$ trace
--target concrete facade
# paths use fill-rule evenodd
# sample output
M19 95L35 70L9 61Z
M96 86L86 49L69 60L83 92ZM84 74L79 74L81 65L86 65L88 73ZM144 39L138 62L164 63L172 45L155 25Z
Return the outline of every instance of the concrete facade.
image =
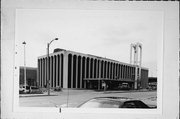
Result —
M135 72L136 66L135 66L131 64L124 63L110 59L105 58L87 54L64 50L60 50L59 52L56 52L49 55L50 75L49 77L50 81L50 87L53 88L57 87L68 88L76 88L80 89L84 88L101 89L102 87L101 85L104 80L110 87L118 86L116 85L123 82L128 82L132 88L135 82ZM37 82L40 87L46 87L48 78L47 75L47 56L45 55L43 56L38 57L38 78ZM146 68L141 68L141 81L138 81L139 86L143 88L146 88L148 84L148 69Z

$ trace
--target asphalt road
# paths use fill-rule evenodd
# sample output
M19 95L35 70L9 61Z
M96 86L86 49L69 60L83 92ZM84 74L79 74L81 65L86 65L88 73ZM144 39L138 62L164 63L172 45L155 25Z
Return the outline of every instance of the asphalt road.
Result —
M128 97L142 100L144 102L149 105L156 105L156 98L157 94L156 91L149 91L151 92L145 91L102 91L84 90L75 90L69 89L71 90L64 90L60 92L51 92L51 96L47 96L47 92L41 95L30 95L26 94L24 95L20 95L19 104L20 106L27 107L57 107L61 106L68 107L75 107L84 102L94 97L102 97L111 96L124 97Z

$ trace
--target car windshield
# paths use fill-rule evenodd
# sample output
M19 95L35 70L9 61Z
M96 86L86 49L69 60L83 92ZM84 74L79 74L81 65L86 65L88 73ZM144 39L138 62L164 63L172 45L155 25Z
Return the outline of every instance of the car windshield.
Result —
M121 104L122 106L122 102L114 100L100 99L93 99L79 106L81 108L119 108L120 106Z

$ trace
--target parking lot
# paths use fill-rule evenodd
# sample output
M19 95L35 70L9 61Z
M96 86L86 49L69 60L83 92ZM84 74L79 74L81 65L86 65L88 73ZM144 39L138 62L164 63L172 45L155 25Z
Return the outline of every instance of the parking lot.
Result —
M68 89L63 89L62 91L58 92L51 92L50 96L47 95L47 91L43 94L26 94L20 95L19 104L20 106L27 107L57 107L61 106L66 107L75 107L88 100L95 97L108 97L106 96L115 97L128 97L142 100L144 102L149 105L157 105L156 98L157 94L156 91L103 91L85 90L76 90L72 89L66 90Z

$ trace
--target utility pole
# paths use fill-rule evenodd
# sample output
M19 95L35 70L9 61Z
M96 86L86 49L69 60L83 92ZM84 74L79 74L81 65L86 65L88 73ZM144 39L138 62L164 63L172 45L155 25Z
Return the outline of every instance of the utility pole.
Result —
M25 40L22 44L24 45L24 84L26 90L26 52L25 45L26 47L26 43Z
M47 85L48 91L48 95L50 95L50 80L49 73L50 69L49 71L50 64L49 51L50 44L55 40L58 40L58 38L56 38L50 41L52 42L48 43L47 44Z

